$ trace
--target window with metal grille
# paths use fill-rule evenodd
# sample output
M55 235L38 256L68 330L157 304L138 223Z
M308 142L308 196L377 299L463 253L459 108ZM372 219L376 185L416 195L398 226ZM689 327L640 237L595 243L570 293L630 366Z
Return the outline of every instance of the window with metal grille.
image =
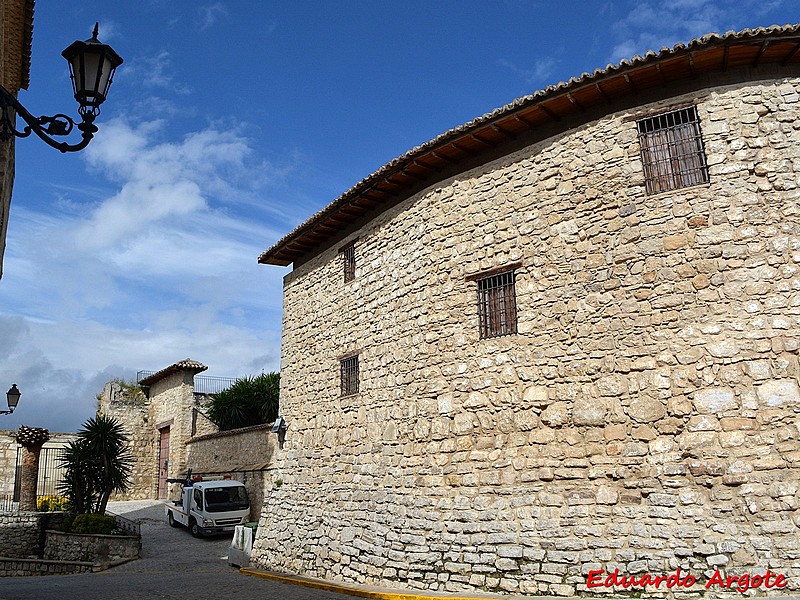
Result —
M358 393L359 389L359 366L358 355L354 355L340 360L341 386L341 396L345 396Z
M478 303L480 338L488 338L517 333L517 314L515 288L515 274L513 270L503 273L483 278L477 280L478 292Z
M340 253L343 259L344 271L344 282L346 283L353 280L355 277L355 244L352 243L340 249Z
M692 106L641 120L637 122L647 193L653 194L709 182L708 170L696 107Z

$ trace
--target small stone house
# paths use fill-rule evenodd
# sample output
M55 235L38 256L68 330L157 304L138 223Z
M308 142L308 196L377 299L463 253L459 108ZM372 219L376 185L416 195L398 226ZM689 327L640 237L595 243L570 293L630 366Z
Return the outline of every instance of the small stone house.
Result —
M132 394L114 382L108 383L100 396L100 411L119 420L129 436L131 453L134 457L131 489L125 494L124 499L171 498L178 494L179 484L168 484L167 479L184 477L187 471L188 443L193 437L216 432L217 428L202 412L202 400L195 392L194 377L209 367L187 358L139 380L143 393Z
M285 277L280 406L289 429L272 477L254 547L254 562L276 570L335 580L445 591L482 590L512 594L570 594L586 592L589 574L693 574L699 590L717 572L732 575L778 572L790 583L781 592L800 589L798 546L800 518L800 390L798 386L800 333L800 26L787 26L711 35L572 79L526 96L416 147L364 179L261 255L260 263L294 267Z

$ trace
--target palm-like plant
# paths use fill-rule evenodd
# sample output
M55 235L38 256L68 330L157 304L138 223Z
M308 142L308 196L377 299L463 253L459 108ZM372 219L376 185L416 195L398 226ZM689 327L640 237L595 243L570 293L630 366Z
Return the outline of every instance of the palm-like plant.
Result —
M278 415L279 387L280 378L279 374L275 372L256 376L248 376L237 379L231 387L224 391L213 395L212 399L206 408L209 417L218 425L221 430L227 430L272 422Z
M61 463L65 470L65 477L59 491L68 498L78 513L104 513L111 494L116 491L125 491L128 486L132 463L132 459L127 448L127 438L121 424L115 419L101 414L84 422L82 430L78 432L78 439L70 443L64 453Z

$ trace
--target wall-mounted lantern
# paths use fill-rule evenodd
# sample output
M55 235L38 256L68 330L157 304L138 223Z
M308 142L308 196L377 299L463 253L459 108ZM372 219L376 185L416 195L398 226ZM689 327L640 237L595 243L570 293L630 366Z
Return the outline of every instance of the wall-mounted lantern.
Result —
M277 434L279 443L279 447L282 448L285 440L286 435L286 431L288 427L284 418L282 417L277 417L270 432Z
M48 144L62 152L79 151L86 147L98 129L93 123L100 111L99 107L106 99L116 69L124 60L109 46L98 41L98 26L96 22L91 39L84 41L76 41L62 52L62 56L68 61L75 99L80 103L78 111L82 119L79 124L65 114L35 117L26 109L10 91L0 85L0 139L7 140L13 136L20 137L28 137L32 132ZM52 136L65 136L70 134L75 126L82 134L82 140L74 144L56 141ZM20 116L27 125L22 131L16 130L15 119L16 115Z
M18 389L16 384L12 384L12 387L8 391L6 395L7 397L8 410L0 410L0 414L9 414L13 413L19 402L21 394Z

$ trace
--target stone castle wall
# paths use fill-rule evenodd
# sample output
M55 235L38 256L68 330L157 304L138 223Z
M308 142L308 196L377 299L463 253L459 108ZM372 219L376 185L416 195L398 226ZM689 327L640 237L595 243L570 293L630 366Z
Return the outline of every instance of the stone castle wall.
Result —
M129 490L123 494L115 493L111 500L130 500L147 499L156 497L158 486L157 476L158 472L157 460L158 456L157 440L150 412L150 400L138 389L120 386L117 382L107 382L98 398L99 402L98 408L101 413L114 418L121 424L128 438L129 451L133 458Z
M718 567L731 574L772 570L788 576L791 591L800 589L800 470L798 363L800 299L800 128L797 80L775 80L718 87L611 114L425 190L388 211L342 242L356 238L356 279L345 284L336 246L298 267L285 278L281 410L290 427L273 476L283 484L265 488L265 505L254 548L254 562L275 570L333 579L436 590L486 590L507 593L566 595L584 591L588 570L670 574L678 567L704 581ZM683 103L698 106L711 183L647 197L634 118ZM519 334L479 340L475 273L516 262ZM340 398L339 359L355 351L359 355L360 393Z
M261 514L265 486L269 487L273 484L270 475L278 445L276 435L270 432L272 425L268 424L227 431L218 432L196 437L189 441L187 448L187 463L194 475L222 475L229 474L246 485L251 505L251 520L257 520Z

